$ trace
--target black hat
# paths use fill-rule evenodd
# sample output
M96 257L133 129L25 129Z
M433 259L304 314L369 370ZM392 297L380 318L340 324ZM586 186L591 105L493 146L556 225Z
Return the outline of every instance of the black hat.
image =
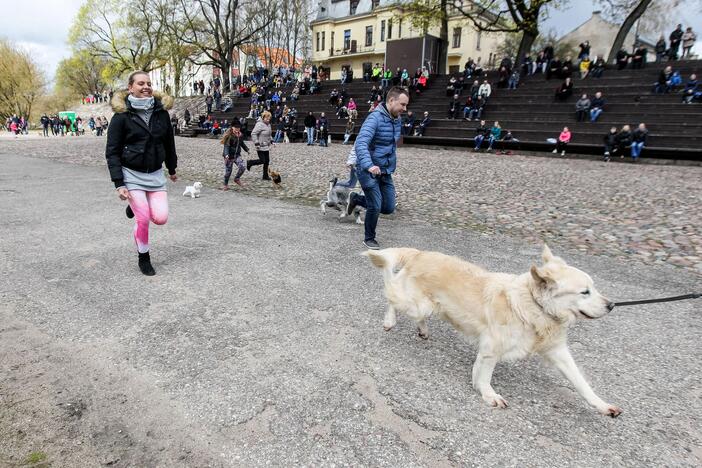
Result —
M239 121L235 120L233 120L231 126L233 128L241 128L241 123Z

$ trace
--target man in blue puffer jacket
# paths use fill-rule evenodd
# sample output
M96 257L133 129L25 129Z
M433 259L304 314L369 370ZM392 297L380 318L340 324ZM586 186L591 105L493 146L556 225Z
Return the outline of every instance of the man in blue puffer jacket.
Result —
M370 249L376 250L380 248L375 238L379 214L392 214L395 208L395 191L392 175L396 167L396 146L401 134L402 121L399 116L406 111L409 100L408 90L398 87L393 87L387 92L386 102L378 106L375 111L369 114L362 126L355 143L355 149L357 157L356 172L365 195L351 194L347 208L347 214L352 213L356 206L366 207L364 245Z

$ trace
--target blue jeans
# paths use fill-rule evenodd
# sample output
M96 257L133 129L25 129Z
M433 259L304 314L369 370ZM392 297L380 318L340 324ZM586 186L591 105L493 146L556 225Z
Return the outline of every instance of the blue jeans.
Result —
M337 182L336 186L337 185L342 186L351 189L355 188L356 185L358 181L358 178L356 174L356 169L355 165L350 168L349 173L349 178L347 181Z
M283 139L283 131L281 130L276 130L273 140L274 143L278 143L282 141Z
M488 139L489 143L488 149L491 150L495 141L495 137L492 135L490 135Z
M642 150L644 146L644 142L632 142L631 145L631 157L635 159L639 157Z
M308 127L306 128L307 132L307 144L311 145L314 144L315 127Z
M484 135L480 134L482 135L478 135L474 138L475 144L475 148L473 149L479 149L484 139Z
M376 176L371 175L367 170L363 170L359 167L356 174L363 190L364 195L352 195L358 205L366 208L365 221L365 240L374 240L376 236L376 230L379 214L390 214L394 212L396 202L394 197L396 197L394 183L390 174L383 174Z
M476 119L480 119L482 115L482 108L474 108L470 110L469 118L471 119L476 118Z
M592 122L596 122L603 110L604 109L598 108L594 108L590 110L591 123Z

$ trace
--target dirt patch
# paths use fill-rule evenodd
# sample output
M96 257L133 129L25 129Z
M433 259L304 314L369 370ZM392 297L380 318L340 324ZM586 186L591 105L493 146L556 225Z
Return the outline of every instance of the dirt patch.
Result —
M167 404L146 384L101 365L102 361L93 354L93 361L86 360L86 349L56 343L29 324L13 319L5 304L0 311L0 378L0 467L59 467L194 466L218 466L198 445L198 438L188 436L191 431L177 409ZM181 420L181 427L174 423L174 415Z

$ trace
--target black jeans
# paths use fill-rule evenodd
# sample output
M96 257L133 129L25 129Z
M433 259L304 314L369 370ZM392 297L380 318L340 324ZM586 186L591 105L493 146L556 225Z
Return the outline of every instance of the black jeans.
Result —
M269 155L269 151L257 150L258 159L254 160L250 160L248 163L249 166L263 165L262 179L265 180L269 179L268 171L269 161L270 163Z

